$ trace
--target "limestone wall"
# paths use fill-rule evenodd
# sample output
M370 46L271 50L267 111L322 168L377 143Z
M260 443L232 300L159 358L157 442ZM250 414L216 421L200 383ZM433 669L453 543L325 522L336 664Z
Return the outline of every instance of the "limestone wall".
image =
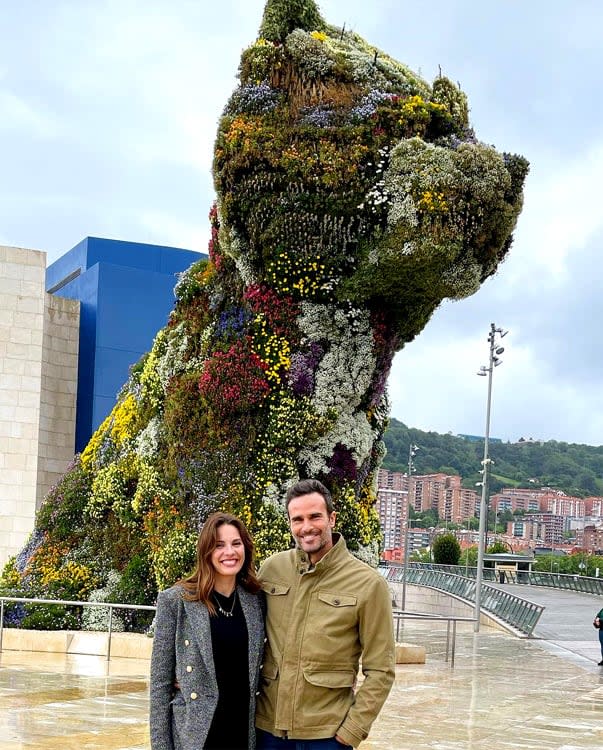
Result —
M45 305L40 406L37 488L36 501L38 507L49 490L66 470L74 455L74 431L76 408L80 301L45 294Z
M79 313L79 303L45 295L46 253L28 249L0 246L0 566L22 547L33 527L36 509L48 488L64 470L73 454Z
M44 312L45 253L10 247L0 247L0 565L23 544L32 528L37 496L37 452L39 429Z

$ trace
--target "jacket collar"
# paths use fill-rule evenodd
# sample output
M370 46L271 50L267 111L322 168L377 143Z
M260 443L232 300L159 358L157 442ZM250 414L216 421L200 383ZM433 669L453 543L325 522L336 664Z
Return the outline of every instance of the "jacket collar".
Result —
M333 531L333 547L312 567L308 554L299 548L295 548L296 558L296 566L298 573L303 574L313 571L319 572L325 568L332 567L347 557L347 548L344 537L339 533Z

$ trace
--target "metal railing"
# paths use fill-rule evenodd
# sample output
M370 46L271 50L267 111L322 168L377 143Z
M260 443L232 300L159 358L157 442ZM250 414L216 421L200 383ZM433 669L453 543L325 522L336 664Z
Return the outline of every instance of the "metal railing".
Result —
M457 622L475 622L473 617L437 615L428 613L420 613L408 612L394 608L393 613L396 641L399 641L400 622L406 619L413 620L441 621L447 623L446 638L445 661L450 661L451 668L454 667L456 647L456 626Z
M555 572L535 571L503 571L492 568L483 568L483 580L499 583L507 583L532 585L563 589L603 596L603 578L585 576L577 574L564 574ZM437 570L473 579L476 578L477 568L460 565L443 565L432 563L422 563L410 562L409 568L425 570ZM403 565L395 564L388 564L380 568L389 567L402 570Z
M108 610L107 645L106 659L110 661L111 649L111 642L113 631L113 611L117 609L120 610L136 610L155 611L157 607L148 605L140 605L100 602L59 600L53 599L25 598L4 596L0 596L0 652L2 652L2 645L4 625L5 602L41 605L55 605L104 608Z
M481 609L505 622L526 635L531 635L543 611L544 607L525 600L501 590L482 583ZM440 570L425 568L417 568L413 566L407 569L407 583L438 589L471 603L475 603L476 580ZM404 567L380 567L380 572L388 582L401 583L404 579Z

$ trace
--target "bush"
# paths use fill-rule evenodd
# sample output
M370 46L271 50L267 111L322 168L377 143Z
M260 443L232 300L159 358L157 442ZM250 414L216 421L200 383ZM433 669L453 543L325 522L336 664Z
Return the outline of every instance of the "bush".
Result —
M436 537L433 544L433 556L435 564L457 565L459 561L461 552L460 545L458 541L453 534L447 533Z
M80 613L77 607L68 607L58 604L26 604L25 607L26 614L19 626L24 629L45 630L80 630Z

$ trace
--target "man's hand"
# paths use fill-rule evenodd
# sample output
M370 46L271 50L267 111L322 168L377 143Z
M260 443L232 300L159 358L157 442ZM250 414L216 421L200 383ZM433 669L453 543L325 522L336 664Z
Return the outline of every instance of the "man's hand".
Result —
M337 735L335 735L335 737L336 741L343 745L350 747L349 746L349 745Z

